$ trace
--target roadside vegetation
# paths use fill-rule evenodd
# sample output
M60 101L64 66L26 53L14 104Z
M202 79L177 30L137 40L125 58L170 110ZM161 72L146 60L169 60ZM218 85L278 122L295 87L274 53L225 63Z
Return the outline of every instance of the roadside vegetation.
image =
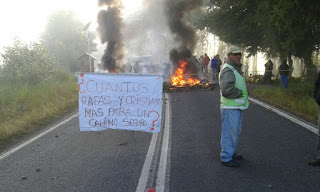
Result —
M72 76L64 76L54 81L37 84L30 84L14 82L13 83L5 79L0 80L0 84L6 86L1 86L0 93L0 147L7 143L12 141L39 128L41 126L63 115L73 109L78 105L77 82Z
M320 26L319 28L320 18L319 9L320 5L318 0L311 0L307 3L303 0L297 0L293 1L285 0L275 0L245 1L231 0L227 1L223 0L210 0L204 14L198 20L194 18L194 24L200 29L207 29L213 34L219 37L219 40L229 44L236 45L243 48L250 55L255 55L259 51L265 53L266 57L271 57L280 58L280 61L287 60L291 69L293 64L292 57L293 56L303 59L304 69L315 69L314 63L319 62Z
M5 47L4 52L1 54L4 65L0 68L0 141L0 147L32 131L36 130L40 126L58 117L77 105L77 83L74 77L65 71L63 67L56 64L55 57L40 44L37 43L25 44L16 39L13 46Z
M13 45L4 48L1 54L0 75L0 148L11 141L35 130L41 126L77 107L78 103L77 84L74 73L80 70L79 63L75 59L87 51L88 39L91 51L96 51L97 46L94 42L95 33L88 31L88 36L83 29L85 24L78 21L73 13L68 11L59 11L49 16L47 24L38 42L27 44L22 43L19 39L14 40ZM307 73L310 69L314 70L320 59L320 24L319 10L319 3L315 0L311 0L307 7L304 0L290 1L263 0L253 2L232 0L228 1L220 0L210 0L208 5L204 7L204 14L196 17L186 18L200 30L207 31L219 37L219 41L241 47L250 55L255 55L259 52L264 52L267 57L271 57L288 60L291 70L293 66L292 56L302 59L301 68L305 69L305 78L310 77ZM260 99L312 121L317 121L317 105L312 97L313 83L306 83L298 79L290 77L287 89L283 89L277 79L270 87L254 83L250 87L249 94ZM226 55L223 51L225 47L219 45L219 55ZM209 40L201 38L199 42L206 42ZM165 90L170 90L169 85L164 85ZM202 43L201 52L205 50Z
M82 31L85 24L80 22L75 16L73 12L67 11L57 11L50 16L46 26L38 42L25 43L15 37L13 44L5 47L1 50L0 77L0 148L23 136L60 117L75 109L78 105L78 91L77 80L74 74L81 69L79 62L76 58L85 53L88 47L87 31ZM89 42L92 51L96 51L95 33L88 31L90 38Z
M278 80L273 81L272 85L263 85L256 83L249 83L248 88L249 86L249 94L254 97L258 98L262 100L278 107L293 114L315 123L318 119L318 107L316 103L313 98L313 92L314 84L310 83L306 83L297 78L291 78L288 82L288 88L284 89L281 85L280 81Z
M259 52L264 54L266 58L274 58L281 64L285 59L291 71L298 70L301 75L301 79L294 78L289 75L288 88L283 90L278 79L270 86L266 86L251 82L249 94L286 110L288 110L297 115L302 116L313 121L317 121L317 104L313 99L314 73L320 64L320 37L320 12L318 11L320 7L319 1L315 0L311 0L307 3L302 0L291 1L287 0L282 1L274 0L246 1L231 0L227 1L223 0L209 0L202 15L191 17L189 19L204 35L202 41L208 44L205 40L207 32L219 37L220 44L217 52L221 55L226 55L225 51L229 45L235 45L243 48L246 56L242 59L250 58L252 56L257 56ZM258 60L253 62L252 70L256 74ZM301 61L294 63L294 59L298 59ZM304 26L311 26L307 28Z

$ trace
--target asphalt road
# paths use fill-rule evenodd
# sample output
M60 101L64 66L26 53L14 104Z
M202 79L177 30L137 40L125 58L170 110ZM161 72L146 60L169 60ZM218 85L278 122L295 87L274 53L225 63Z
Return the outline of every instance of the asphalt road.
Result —
M310 167L306 162L314 157L316 150L316 134L271 111L251 102L249 108L244 114L243 127L237 151L244 156L240 168L232 168L221 166L219 159L221 122L219 104L219 89L211 91L201 91L179 92L167 94L168 99L164 99L162 131L153 137L150 133L114 130L98 132L80 132L78 127L79 121L76 117L67 117L61 121L66 122L49 132L51 126L45 129L47 133L15 151L5 151L0 154L0 191L33 191L81 191L114 192L137 191L137 187L144 178L146 182L142 187L146 189L151 188L158 188L162 182L164 191L180 192L193 191L219 191L320 191L320 167ZM158 179L164 169L164 180ZM28 139L11 148L12 149L28 141ZM146 166L148 158L150 158L150 167Z
M74 192L85 191L134 191L138 182L143 164L149 145L151 137L150 133L112 130L101 132L79 132L79 118L72 118L70 121L10 155L0 161L0 191L6 192L7 191L13 192L24 191L36 192L63 191Z
M240 168L231 168L222 166L219 161L221 122L219 104L219 92L216 90L210 92L206 91L200 92L184 92L171 94L172 106L172 132L171 147L170 191L220 191L291 191L320 191L320 167L310 167L307 163L316 153L316 134L254 103L250 103L249 109L244 113L242 131L236 152L243 155Z

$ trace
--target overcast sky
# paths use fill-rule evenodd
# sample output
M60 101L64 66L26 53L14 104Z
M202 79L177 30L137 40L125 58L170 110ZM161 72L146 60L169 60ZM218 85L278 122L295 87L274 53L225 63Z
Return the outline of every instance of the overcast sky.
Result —
M46 24L47 18L51 13L57 10L73 10L81 21L85 23L90 22L96 22L96 17L99 10L97 4L97 0L26 0L0 0L0 22L1 26L0 35L0 49L5 45L9 45L12 43L12 39L17 36L22 40L26 42L37 40L39 34L43 31ZM125 7L124 16L126 16L131 13L137 10L141 5L141 0L122 0ZM93 26L92 30L96 29Z

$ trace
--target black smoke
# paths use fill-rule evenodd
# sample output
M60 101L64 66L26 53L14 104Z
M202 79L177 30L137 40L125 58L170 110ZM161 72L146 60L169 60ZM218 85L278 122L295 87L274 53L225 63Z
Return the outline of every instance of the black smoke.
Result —
M202 4L202 0L166 0L165 4L166 10L167 19L170 30L174 37L175 42L177 43L177 47L170 51L170 59L176 68L179 67L179 60L183 60L187 62L187 70L189 69L191 73L196 74L198 71L197 64L193 62L191 58L193 54L197 39L196 37L196 33L193 27L188 24L185 18L186 14L193 10L199 9Z
M103 69L107 69L110 72L115 72L121 68L117 64L124 58L124 46L122 34L123 25L122 12L123 7L121 0L98 0L98 5L101 7L107 7L106 11L105 9L101 10L98 14L97 20L99 25L97 29L100 37L101 43L107 43L107 46L105 50L101 60Z

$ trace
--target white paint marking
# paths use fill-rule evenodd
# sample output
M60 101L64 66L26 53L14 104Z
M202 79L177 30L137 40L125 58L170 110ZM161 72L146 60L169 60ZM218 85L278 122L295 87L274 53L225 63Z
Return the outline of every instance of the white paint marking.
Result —
M171 121L170 108L170 98L168 94L166 93L167 100L166 104L166 108L165 125L163 138L162 147L159 165L158 170L157 180L156 185L156 192L160 192L169 191L169 189L166 189L166 181L168 182L170 181L166 180L166 173L168 157L168 150L170 134L170 125Z
M301 121L294 117L283 112L276 108L266 104L256 99L249 97L249 100L255 103L280 115L284 117L301 126L316 134L318 134L318 129L315 127Z
M66 123L72 119L78 116L78 113L65 120L56 125L45 131L36 136L29 140L16 147L5 153L0 156L0 161L10 155L22 148L38 139L48 133L52 131L58 127Z
M146 188L147 183L150 169L152 161L154 154L156 143L158 135L158 133L153 133L149 148L147 154L143 167L137 188L136 187L136 192L144 192Z

